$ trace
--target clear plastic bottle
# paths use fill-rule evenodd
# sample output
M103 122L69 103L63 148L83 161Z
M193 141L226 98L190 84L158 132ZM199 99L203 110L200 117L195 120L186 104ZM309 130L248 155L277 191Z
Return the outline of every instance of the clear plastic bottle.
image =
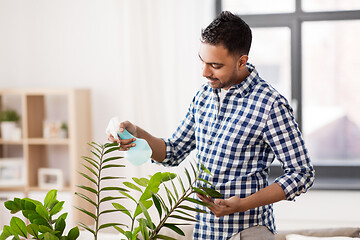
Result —
M136 138L136 139L133 143L137 144L136 145L135 147L131 147L130 149L124 152L125 158L134 165L137 166L144 164L150 158L152 154L152 150L146 140L140 138ZM135 137L131 134L125 129L122 133L118 132L118 134L121 139L128 139L133 138Z

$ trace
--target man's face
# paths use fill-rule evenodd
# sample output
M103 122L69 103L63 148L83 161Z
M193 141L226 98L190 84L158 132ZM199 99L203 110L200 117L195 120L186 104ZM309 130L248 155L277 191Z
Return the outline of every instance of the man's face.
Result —
M199 57L202 62L202 75L209 80L209 83L212 88L223 88L227 90L232 86L240 83L244 80L241 73L244 71L246 62L246 60L244 64L240 63L241 57L236 57L229 54L227 49L221 44L216 45L212 45L205 43L201 43L199 53Z

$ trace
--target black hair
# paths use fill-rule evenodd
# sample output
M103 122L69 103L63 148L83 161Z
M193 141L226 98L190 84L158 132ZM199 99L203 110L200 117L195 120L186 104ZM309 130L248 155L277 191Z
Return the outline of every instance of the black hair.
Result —
M228 11L222 11L216 19L211 22L206 28L202 30L201 37L201 41L208 44L215 45L222 44L228 50L230 54L242 54L248 55L251 45L252 39L252 35L250 27L239 17L235 15Z

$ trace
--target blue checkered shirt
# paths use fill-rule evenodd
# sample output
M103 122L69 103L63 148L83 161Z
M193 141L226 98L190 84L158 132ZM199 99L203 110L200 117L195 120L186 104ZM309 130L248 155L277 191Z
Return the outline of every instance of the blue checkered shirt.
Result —
M302 137L287 100L266 82L260 78L254 66L247 64L250 74L243 82L230 88L225 97L219 110L219 90L211 88L208 84L204 84L193 100L185 117L171 138L164 140L166 144L166 159L161 163L168 166L177 166L192 150L196 149L196 159L211 171L212 175L205 175L205 179L209 181L214 185L216 190L222 193L225 199L235 196L244 198L268 186L269 168L275 158L280 161L285 173L274 181L283 188L288 200L292 200L297 196L307 191L314 181L314 170L307 153ZM195 227L193 239L227 239L244 229L259 225L266 226L275 233L275 228L272 204L245 211L217 218L213 213L205 214L200 213L197 217L199 221ZM207 210L204 206L197 206L201 209Z

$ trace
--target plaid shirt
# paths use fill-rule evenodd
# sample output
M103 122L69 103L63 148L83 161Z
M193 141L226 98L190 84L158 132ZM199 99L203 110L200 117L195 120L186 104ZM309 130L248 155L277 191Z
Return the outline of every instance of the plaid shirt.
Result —
M314 170L307 153L302 137L287 100L282 96L266 82L260 78L254 66L247 64L250 74L243 82L230 88L219 109L219 90L210 88L208 84L204 84L201 90L197 93L192 102L185 118L170 139L164 139L166 146L166 158L161 164L169 166L177 166L192 150L196 149L196 159L211 171L212 176L206 175L203 177L212 183L218 191L222 193L225 199L235 196L244 198L268 186L269 168L275 158L280 161L285 173L274 181L284 189L288 200L292 200L297 196L305 192L312 185L314 178ZM194 239L227 239L244 229L257 225L267 226L271 231L275 232L272 204L245 211L217 218L214 214L200 214L196 217L199 221L195 226ZM197 207L206 210L204 206Z

